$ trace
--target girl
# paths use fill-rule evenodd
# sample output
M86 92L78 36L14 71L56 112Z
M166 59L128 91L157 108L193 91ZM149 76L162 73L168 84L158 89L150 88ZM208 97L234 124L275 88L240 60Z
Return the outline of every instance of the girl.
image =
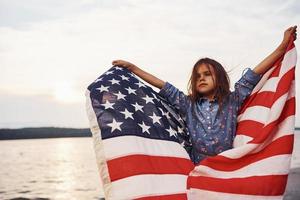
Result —
M244 100L248 97L255 86L259 81L262 75L273 65L276 60L284 54L291 37L296 38L296 26L288 28L284 33L284 37L280 45L268 56L252 70L249 67L248 70L235 85L235 89L232 93L229 89L229 79L227 74L222 65L218 62L209 58L203 58L197 61L194 66L192 72L189 82L189 96L186 95L168 82L165 82L150 74L144 71L135 65L123 60L114 60L111 64L127 68L144 80L154 86L160 89L159 93L164 97L174 106L185 121L190 137L191 148L188 151L192 161L196 164L208 156L214 156L226 150L232 148L236 130L237 118L238 112Z

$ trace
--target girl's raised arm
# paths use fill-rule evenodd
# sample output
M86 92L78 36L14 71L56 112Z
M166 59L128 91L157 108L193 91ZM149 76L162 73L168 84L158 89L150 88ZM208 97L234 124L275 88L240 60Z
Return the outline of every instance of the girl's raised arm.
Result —
M111 63L114 65L120 66L128 69L141 78L150 84L160 89L165 85L165 82L151 74L147 72L146 72L135 65L129 62L122 60L115 60Z
M268 56L253 69L254 72L258 74L262 74L266 72L269 68L273 66L273 65L276 61L278 59L284 54L289 42L291 37L293 37L295 41L296 39L296 32L297 26L294 26L289 28L284 32L284 36L283 40L279 46Z

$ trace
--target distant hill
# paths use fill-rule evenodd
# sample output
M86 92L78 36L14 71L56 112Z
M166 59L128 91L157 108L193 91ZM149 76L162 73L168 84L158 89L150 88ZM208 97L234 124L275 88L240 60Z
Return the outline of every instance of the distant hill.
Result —
M45 138L51 138L70 137L91 137L92 135L90 131L91 130L87 128L85 129L65 128L49 127L41 127L37 128L30 128L10 129L0 129L0 140L20 139L24 139ZM295 130L300 131L300 127L296 127Z
M0 129L0 140L21 139L45 138L50 138L69 137L91 137L92 135L90 131L90 129L83 129L67 128L47 127L42 127L38 128L30 128L10 129Z

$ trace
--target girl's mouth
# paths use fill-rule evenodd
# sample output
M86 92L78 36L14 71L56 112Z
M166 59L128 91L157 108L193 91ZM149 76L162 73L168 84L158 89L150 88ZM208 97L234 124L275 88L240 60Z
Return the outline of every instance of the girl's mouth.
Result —
M198 86L200 87L208 85L205 83L203 83Z

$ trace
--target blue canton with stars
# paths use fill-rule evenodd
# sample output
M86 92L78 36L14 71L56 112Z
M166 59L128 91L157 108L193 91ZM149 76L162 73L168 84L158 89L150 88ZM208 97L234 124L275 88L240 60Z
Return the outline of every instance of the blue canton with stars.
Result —
M98 123L101 130L101 136L104 140L109 138L132 135L137 136L154 139L168 140L180 143L183 147L187 147L187 141L189 137L184 122L168 102L150 87L146 85L142 82L131 72L128 69L116 66L114 66L94 81L88 88L92 102L92 105L97 118Z

